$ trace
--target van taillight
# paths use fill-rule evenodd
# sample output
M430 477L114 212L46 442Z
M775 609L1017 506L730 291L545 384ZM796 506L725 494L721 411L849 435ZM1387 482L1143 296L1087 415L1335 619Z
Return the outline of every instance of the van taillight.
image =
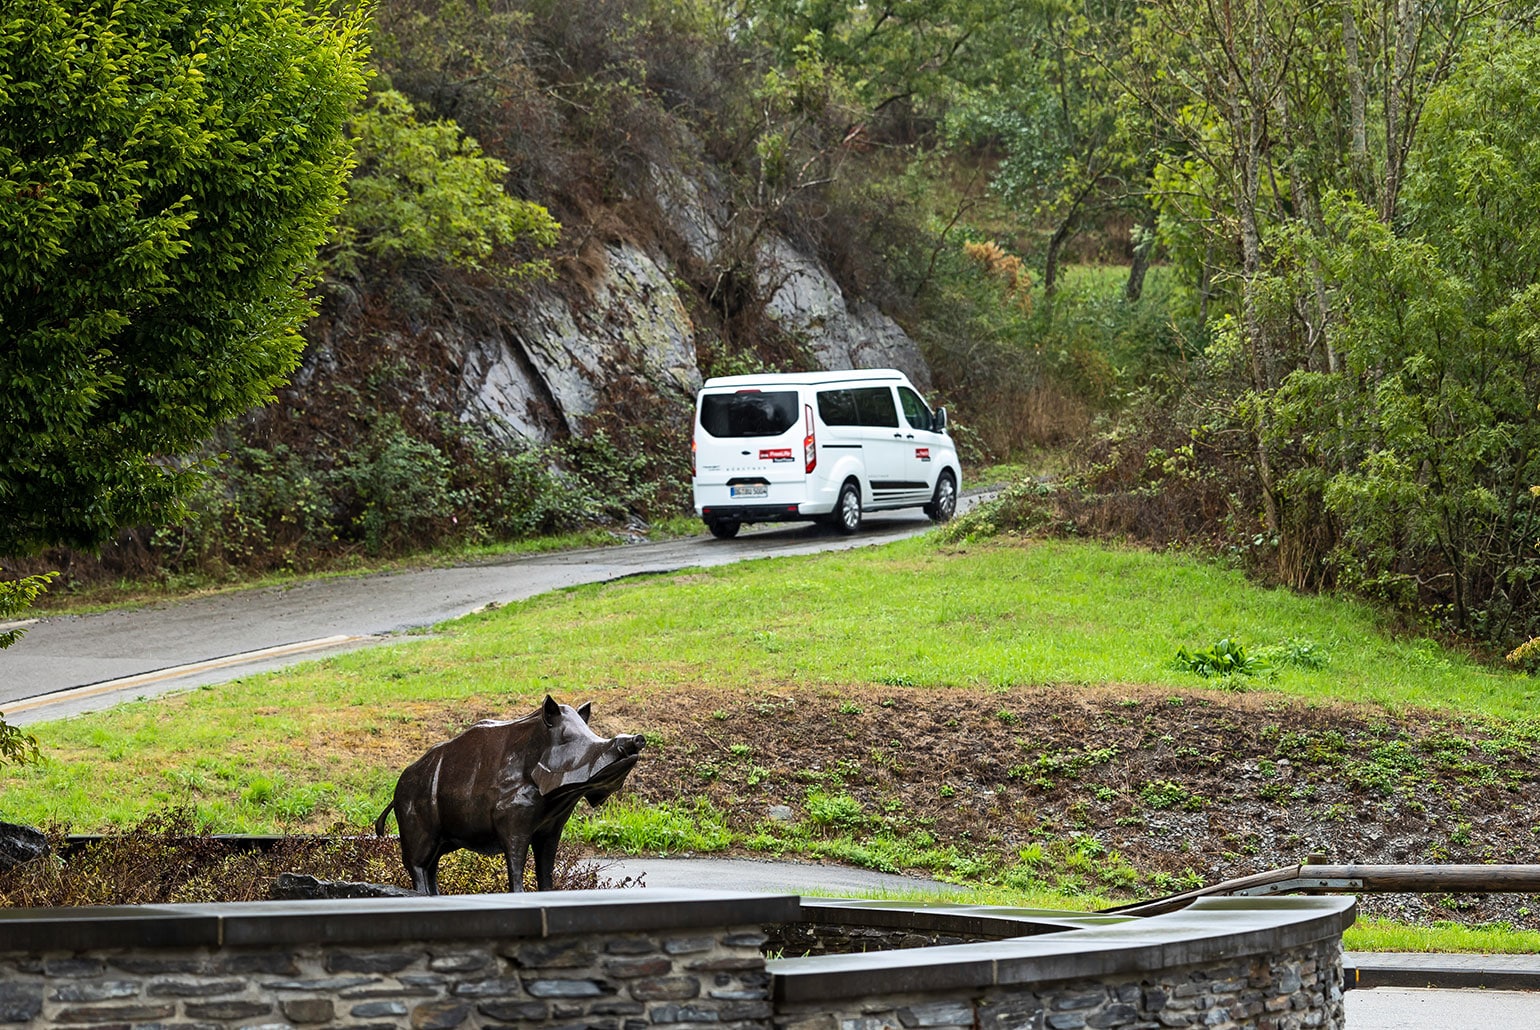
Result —
M691 445L691 474L693 479L697 473L697 458L698 442L692 438Z
M804 449L805 473L810 474L815 470L817 462L816 445L812 409L810 405L805 405L805 430Z

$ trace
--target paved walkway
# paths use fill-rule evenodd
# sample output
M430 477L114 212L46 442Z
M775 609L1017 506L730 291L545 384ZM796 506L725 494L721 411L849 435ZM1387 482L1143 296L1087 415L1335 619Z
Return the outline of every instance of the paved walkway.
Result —
M599 859L605 865L601 876L618 882L625 877L642 876L646 887L718 888L776 893L791 892L807 895L914 898L956 889L953 885L926 879L888 874L854 867L751 859L626 857Z
M1344 971L1348 986L1359 988L1397 987L1402 988L1483 988L1489 990L1540 990L1540 955L1504 955L1348 952L1345 956ZM1540 1000L1535 1000L1537 1019L1534 1025L1540 1027Z

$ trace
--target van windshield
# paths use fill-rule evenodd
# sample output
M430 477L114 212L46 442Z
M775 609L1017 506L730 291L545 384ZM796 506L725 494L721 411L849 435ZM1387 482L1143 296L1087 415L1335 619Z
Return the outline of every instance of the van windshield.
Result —
M701 397L700 422L707 433L719 438L780 436L796 423L798 415L797 391L746 391L729 394L709 394Z

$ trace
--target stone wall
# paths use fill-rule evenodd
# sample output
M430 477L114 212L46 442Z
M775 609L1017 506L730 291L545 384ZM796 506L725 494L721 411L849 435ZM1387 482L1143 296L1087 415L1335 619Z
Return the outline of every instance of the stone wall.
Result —
M1353 901L1345 898L1205 898L1179 912L1147 918L964 906L915 906L733 892L649 889L462 896L0 911L0 1024L80 1030L331 1026L357 1028L555 1027L618 1030L698 1026L774 1030L1049 1030L1179 1027L1340 1028L1343 1022L1340 935L1353 918ZM785 938L786 928L826 927L821 941L898 943L967 938L971 943L766 961L767 925Z
M1068 1030L1202 1027L1208 1030L1296 1030L1344 1027L1344 1013L1340 946L1320 943L1276 954L1097 980L1075 980L1018 987L993 987L979 991L898 994L800 1006L777 1012L776 1030L874 1030L920 1028L928 1030Z
M698 895L682 904L676 892L646 891L643 906L609 904L615 892L571 892L560 909L542 908L536 895L486 896L476 919L466 919L466 899L276 903L241 906L161 906L142 910L146 915L198 917L213 909L240 910L241 921L218 927L223 939L269 939L252 945L155 946L177 931L167 922L76 927L75 943L88 943L94 929L118 940L110 947L47 947L30 953L5 950L33 929L0 913L0 1025L85 1028L208 1028L318 1026L428 1030L463 1027L568 1026L615 1030L709 1022L716 1026L769 1027L771 1012L759 922L767 915L795 913L796 898L726 895L704 905ZM600 895L583 909L570 905L576 894ZM422 937L400 935L415 923ZM564 922L572 932L550 932Z
M1185 1027L1270 1030L1342 1029L1344 1022L1341 934L1354 918L1353 898L1218 898L1202 898L1179 912L1144 919L967 908L957 913L961 922L982 922L988 934L1015 920L1029 936L959 945L833 956L779 959L770 963L775 1030L1062 1030ZM819 912L818 923L860 925L859 903ZM869 913L877 927L891 928L903 914L883 905ZM933 908L915 913L934 932L939 913Z
M484 941L388 942L383 947L234 949L229 951L99 951L0 960L0 1021L38 1026L103 1027L148 1023L230 1027L264 1024L436 1028L572 1022L598 1028L705 1022L764 1025L770 1014L760 932L750 926L707 935L631 935L611 938L565 937L501 944Z

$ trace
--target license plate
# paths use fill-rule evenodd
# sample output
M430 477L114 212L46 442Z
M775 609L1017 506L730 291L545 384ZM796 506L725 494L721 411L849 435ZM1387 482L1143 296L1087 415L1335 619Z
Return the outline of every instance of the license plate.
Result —
M730 487L730 496L734 498L748 498L755 497L762 498L768 496L768 484L738 484Z

